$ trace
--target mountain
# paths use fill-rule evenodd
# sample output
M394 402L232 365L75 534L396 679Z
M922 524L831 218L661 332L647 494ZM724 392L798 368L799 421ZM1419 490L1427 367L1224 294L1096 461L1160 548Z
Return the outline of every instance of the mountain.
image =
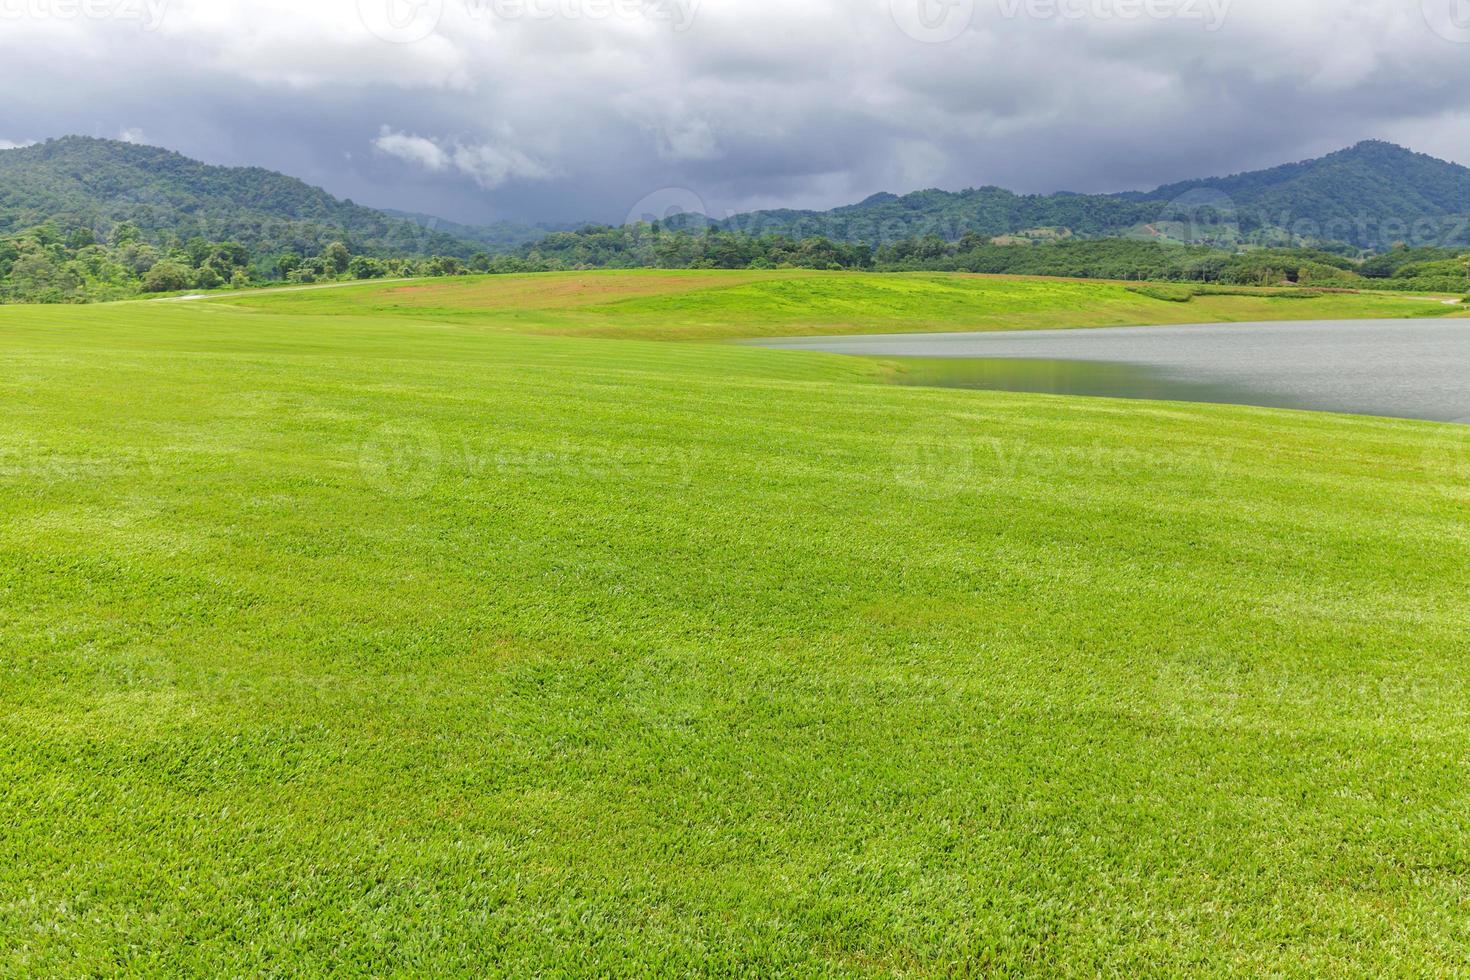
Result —
M825 212L782 210L754 212L735 216L715 223L723 230L759 235L778 234L799 238L817 236L839 241L880 243L918 236L935 235L952 242L968 234L993 237L1043 229L1066 229L1072 234L1090 236L1110 235L1158 217L1159 207L1114 196L1061 195L1019 195L996 186L952 192L931 189L900 196L878 194L862 203Z
M1020 195L995 186L952 192L930 189L904 195L878 193L857 204L828 211L767 210L715 221L700 215L680 215L664 223L671 228L700 229L710 225L729 231L880 244L916 237L1010 242L1115 237L1235 248L1240 245L1347 245L1379 251L1401 241L1414 246L1470 246L1470 169L1383 142L1369 141L1325 157L1254 172L1182 182L1147 191L1104 195ZM132 223L150 243L170 248L194 238L238 242L256 256L286 252L315 255L333 241L343 241L354 254L383 257L470 256L478 252L505 253L576 226L503 223L479 227L406 212L384 212L343 201L305 182L263 169L213 167L164 149L83 137L66 137L19 149L0 150L0 238L48 221L66 234L83 228L105 241L119 223Z
M880 243L931 234L952 242L966 236L997 237L1118 236L1232 246L1244 243L1286 245L1342 243L1380 251L1398 242L1451 247L1470 245L1470 169L1384 142L1368 141L1325 157L1261 171L1175 183L1152 191L1105 195L1019 195L993 186L956 192L925 190L899 197L879 193L861 203L824 212L786 210L751 212L713 223L725 230L796 237L822 236L841 241ZM675 224L696 228L708 222L698 215L676 219Z
M1415 245L1460 245L1470 241L1470 169L1386 142L1368 141L1321 158L1260 171L1164 186L1139 199L1157 202L1221 199L1233 203L1243 222L1258 227L1292 231L1299 236L1326 241L1343 241L1369 248L1385 248L1400 240Z
M584 226L587 222L527 224L505 221L484 225L467 225L427 214L382 208L383 213L393 218L411 223L417 227L434 230L456 238L479 243L488 254L509 254L519 246L541 239L553 233L571 231Z
M287 251L315 255L334 240L346 243L353 253L378 256L471 255L482 248L474 240L410 222L335 197L305 182L260 168L230 168L207 165L164 149L85 137L65 137L18 149L0 150L0 237L49 221L65 232L86 228L105 241L115 226L127 222L137 226L145 239L160 245L196 238L240 243L253 253Z

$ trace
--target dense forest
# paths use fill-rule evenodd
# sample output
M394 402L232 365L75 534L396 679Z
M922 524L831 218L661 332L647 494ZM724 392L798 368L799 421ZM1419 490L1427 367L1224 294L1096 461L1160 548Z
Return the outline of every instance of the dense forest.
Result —
M555 271L603 268L876 270L881 271L945 271L1232 285L1297 285L1321 288L1364 288L1456 293L1470 292L1469 257L1451 249L1405 247L1367 256L1312 249L1252 249L1241 252L1120 239L1070 239L1034 244L998 243L972 234L952 243L935 236L891 242L876 249L812 237L798 241L781 236L753 237L709 228L696 234L642 223L623 227L592 227L550 235L511 254L382 258L354 253L344 242L333 242L311 256L288 251L263 256L238 243L194 239L163 248L149 243L135 225L119 224L105 242L83 229L64 233L49 223L0 241L0 302L86 302L127 298L141 294L287 283L445 275Z
M868 269L880 271L937 271L1252 285L1300 284L1326 288L1367 288L1459 293L1470 291L1470 258L1460 249L1398 247L1383 253L1363 253L1354 249L1247 249L1242 251L1126 239L1064 239L1043 242L1001 241L970 234L953 243L934 235L895 241L875 248L815 238L796 240L778 235L754 237L709 227L701 232L671 231L654 223L620 227L589 227L575 232L554 234L521 249L513 256L496 256L491 263L493 271L530 271L588 268L759 268Z
M147 241L139 228L127 223L115 226L105 242L84 228L65 233L48 223L0 240L0 302L77 303L128 299L139 295L225 288L239 289L271 283L311 283L350 279L451 275L491 271L490 257L482 252L467 260L449 256L383 258L355 253L342 242L332 242L315 254L303 255L290 250L274 254L254 252L237 242L212 242L199 238L157 247Z

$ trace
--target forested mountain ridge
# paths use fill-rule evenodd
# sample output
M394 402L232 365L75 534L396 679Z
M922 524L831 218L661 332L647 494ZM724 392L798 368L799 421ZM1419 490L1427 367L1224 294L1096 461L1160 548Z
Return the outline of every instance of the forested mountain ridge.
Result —
M584 226L584 222L564 223L542 223L532 224L509 221L500 221L484 225L464 224L428 214L385 208L381 212L392 218L408 222L419 227L441 232L446 235L475 243L488 254L503 254L512 252L519 246L541 239L550 234L572 231Z
M107 241L116 226L134 226L149 243L165 247L193 239L239 243L253 254L284 252L316 254L333 242L345 242L355 254L383 256L471 255L482 248L477 243L337 198L298 179L257 167L233 168L208 165L164 149L116 141L72 136L0 152L0 238L45 223L64 233L89 230L98 241Z
M996 237L1039 229L1064 229L1072 235L1104 236L1158 217L1158 206L1111 196L1066 194L1045 195L1020 195L997 186L950 192L931 188L904 195L878 194L861 203L824 212L787 210L760 211L736 215L715 223L720 229L754 235L778 234L796 238L815 236L841 241L879 244L906 238L934 235L952 242L968 234Z
M1226 246L1342 243L1379 251L1397 244L1448 247L1470 245L1470 169L1382 141L1368 141L1324 157L1260 171L1174 183L1151 191L1103 195L1071 194L1019 195L995 186L953 192L931 189L900 196L879 193L860 203L823 212L786 210L751 212L712 222L723 230L876 244L931 235L954 242L969 234L992 237L1023 235L1144 238ZM700 226L708 222L698 215L675 219L676 226Z
M1329 196L1340 204L1376 205L1400 212L1440 216L1470 212L1470 169L1384 141L1367 141L1317 159L1223 177L1194 180L1163 186L1145 195L1120 195L1158 201L1177 199L1195 190L1218 191L1242 206L1267 207L1290 207L1309 195Z
M1042 240L1071 237L1126 237L1218 246L1346 244L1380 251L1402 241L1413 246L1470 246L1470 169L1388 143L1369 141L1324 157L1253 172L1174 183L1151 191L1101 195L1072 194L1022 195L992 185L953 192L929 188L901 196L884 193L831 211L769 210L738 214L720 220L684 213L663 223L669 230L715 228L754 236L774 235L876 245L929 235L952 243L969 236ZM193 239L239 242L253 254L288 252L315 254L336 240L346 243L354 254L409 257L512 252L517 245L575 227L506 223L476 227L404 212L376 210L343 201L300 180L264 169L209 166L165 149L83 137L66 137L0 153L0 237L48 222L63 232L90 228L101 242L120 223L136 226L147 241L164 246Z
M364 208L295 179L262 169L213 167L162 149L106 140L69 137L0 153L0 302L86 302L173 291L345 279L610 268L795 268L1000 273L1238 285L1296 284L1325 288L1376 288L1464 294L1470 237L1470 170L1385 143L1368 143L1313 161L1227 177L1170 185L1145 194L1021 196L999 188L873 195L863 202L828 212L764 211L715 222L691 213L615 227L589 225L568 230L508 223L476 227L421 215Z

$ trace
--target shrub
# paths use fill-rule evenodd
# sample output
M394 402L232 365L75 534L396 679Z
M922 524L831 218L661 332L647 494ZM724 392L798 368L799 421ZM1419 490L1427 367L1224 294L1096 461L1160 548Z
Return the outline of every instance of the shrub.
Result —
M1126 291L1154 299L1168 302L1189 303L1197 294L1197 290L1192 287L1154 284L1125 286Z
M142 292L169 292L187 289L191 287L192 272L189 268L178 262L169 260L159 262L152 266L144 277L142 288Z

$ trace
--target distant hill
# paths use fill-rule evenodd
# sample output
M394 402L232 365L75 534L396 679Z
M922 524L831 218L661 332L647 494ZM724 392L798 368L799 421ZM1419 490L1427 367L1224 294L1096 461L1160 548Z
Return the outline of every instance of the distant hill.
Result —
M355 254L385 256L470 255L482 248L476 241L435 228L421 226L335 197L305 182L264 169L213 167L164 149L85 137L64 137L27 147L0 151L0 237L49 221L64 231L91 229L101 241L120 223L136 224L148 241L164 245L194 238L238 242L254 253L281 251L316 254L333 241L344 241Z
M529 224L505 221L484 225L467 225L427 214L382 208L383 213L393 218L407 222L419 227L438 231L456 238L479 243L488 254L509 254L519 246L541 239L550 234L575 230L586 223L549 223Z
M739 215L715 223L723 230L802 237L819 236L839 241L879 243L932 234L952 242L968 234L993 237L1040 229L1067 229L1075 235L1100 236L1112 234L1158 217L1159 207L1112 196L1059 195L1019 195L996 186L952 192L931 189L900 196L879 194L861 203L824 212L786 210L764 211ZM676 220L676 224L700 225L704 222L697 218Z
M725 230L796 237L823 236L839 241L881 243L931 234L952 242L970 234L981 237L1077 235L1087 237L1116 236L1228 246L1241 244L1292 245L1338 242L1380 251L1400 241L1417 246L1470 246L1470 169L1384 142L1369 141L1322 158L1234 176L1186 181L1143 193L1020 195L993 186L959 191L926 190L901 196L877 194L861 203L824 212L784 210L752 212L713 223L700 215L675 218L675 226L700 227L712 223Z
M699 229L712 225L722 230L879 245L920 236L1007 244L1110 237L1234 248L1241 245L1328 246L1337 243L1381 251L1397 243L1455 248L1470 247L1470 169L1388 143L1369 141L1325 157L1255 172L1176 183L1146 193L1020 195L995 186L951 192L931 189L899 196L883 193L832 211L766 210L716 221L701 215L680 215L663 223L670 229ZM380 211L343 201L305 182L264 169L213 167L164 149L83 137L66 137L0 153L0 238L48 221L64 232L87 228L104 242L117 224L132 223L150 243L169 248L194 238L237 242L256 255L284 252L318 254L333 241L343 241L354 254L383 257L470 256L480 251L503 255L579 226L500 223L480 227L407 212Z

